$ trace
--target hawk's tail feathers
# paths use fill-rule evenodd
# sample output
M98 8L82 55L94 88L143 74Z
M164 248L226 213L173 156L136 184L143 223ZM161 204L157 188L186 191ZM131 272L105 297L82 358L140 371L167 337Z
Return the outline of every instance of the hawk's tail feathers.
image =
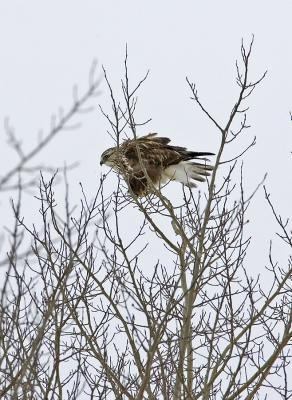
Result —
M207 176L210 176L212 169L213 171L213 166L201 163L183 161L178 164L169 166L164 172L168 179L177 181L189 187L197 187L196 181L203 182L205 181Z

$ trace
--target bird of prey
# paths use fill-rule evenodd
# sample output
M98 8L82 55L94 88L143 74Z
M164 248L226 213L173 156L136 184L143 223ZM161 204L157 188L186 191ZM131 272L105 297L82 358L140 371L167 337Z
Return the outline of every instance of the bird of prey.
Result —
M105 164L121 174L128 184L134 194L138 197L142 197L147 195L154 191L153 188L159 189L162 185L169 181L176 181L192 188L197 186L196 181L203 182L213 169L211 165L206 164L207 159L201 157L214 155L215 153L190 151L183 147L169 145L170 139L166 137L158 137L156 132L148 135L126 140L120 146L110 148L104 151L101 157L100 165Z

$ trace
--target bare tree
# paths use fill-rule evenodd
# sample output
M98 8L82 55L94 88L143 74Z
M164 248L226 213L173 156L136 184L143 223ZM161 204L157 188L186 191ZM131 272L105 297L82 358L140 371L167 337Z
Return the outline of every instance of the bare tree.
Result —
M246 264L246 255L251 239L245 232L248 208L261 183L251 195L244 192L243 168L238 165L247 150L255 144L255 139L230 160L223 159L225 148L243 135L247 127L247 99L266 74L252 82L249 77L249 66L253 41L247 46L241 44L241 60L236 65L239 92L225 124L219 124L201 102L195 85L187 79L193 101L212 122L221 139L212 174L205 193L182 189L183 203L174 206L162 191L153 188L153 194L141 200L132 193L126 182L117 176L115 191L107 194L107 174L101 177L95 196L91 200L84 187L80 187L82 197L79 208L71 206L69 187L65 172L66 194L63 208L57 202L54 183L57 175L48 180L41 176L38 195L42 230L30 225L20 211L22 186L18 183L18 198L14 203L15 227L11 234L11 249L3 263L6 273L1 292L1 398L66 399L198 399L215 399L292 398L292 389L288 379L292 331L291 290L291 254L285 266L275 262L271 246L268 256L270 264L265 268L271 279L271 285L263 287L261 277L253 275ZM147 75L132 89L125 57L125 77L122 83L123 101L117 101L107 74L104 70L112 102L111 113L101 110L109 122L110 132L117 146L125 135L136 138L136 128L148 122L135 122L137 94ZM278 238L291 252L292 238L288 223L278 215L266 187L265 196L279 228ZM164 254L151 266L147 258L148 243L164 244ZM31 252L19 256L19 233L32 239ZM137 215L130 234L124 225L124 219L130 209ZM240 169L240 180L236 179L236 169Z

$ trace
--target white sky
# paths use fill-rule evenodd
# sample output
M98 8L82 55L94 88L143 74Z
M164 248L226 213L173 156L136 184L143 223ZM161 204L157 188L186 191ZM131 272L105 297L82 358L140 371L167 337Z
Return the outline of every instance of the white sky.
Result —
M232 107L237 91L235 83L235 61L240 55L240 44L242 36L247 42L255 34L255 43L250 78L256 78L268 68L268 76L250 99L249 121L252 126L246 133L246 138L228 151L228 156L238 154L244 145L257 135L257 145L245 159L247 191L251 191L268 171L267 183L278 209L285 216L291 214L292 191L291 178L292 123L288 111L292 109L292 56L291 49L292 27L292 2L287 0L279 1L248 0L242 1L153 1L112 1L67 0L59 1L15 0L0 2L0 120L9 115L18 136L22 138L28 150L36 141L38 129L48 129L51 115L62 105L65 109L71 105L72 85L78 83L81 92L88 79L88 71L92 60L95 56L107 69L116 91L123 73L123 61L126 43L128 43L130 74L134 83L150 68L151 73L140 93L138 116L142 119L152 118L149 128L141 129L141 134L154 131L172 138L175 143L196 150L216 152L219 139L218 133L189 99L190 93L185 81L185 75L198 84L200 97L219 122L224 122ZM108 94L104 85L101 96L93 102L96 111L82 118L83 126L78 131L64 132L45 150L37 161L60 165L78 160L82 164L72 174L71 185L77 201L79 197L78 181L82 181L86 188L93 193L100 173L99 158L102 151L112 144L106 133L107 126L98 109L98 104L108 107ZM250 211L255 250L265 253L274 229L270 212L264 201L263 193L259 192ZM14 154L6 149L4 129L0 128L0 173L4 173L14 160ZM1 225L7 222L7 201L1 200Z

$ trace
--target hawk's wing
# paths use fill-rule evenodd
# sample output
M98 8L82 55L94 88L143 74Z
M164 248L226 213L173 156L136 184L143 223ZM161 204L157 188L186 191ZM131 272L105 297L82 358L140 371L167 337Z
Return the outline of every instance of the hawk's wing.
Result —
M158 133L152 133L145 136L138 138L135 140L126 140L122 145L122 151L125 157L127 158L130 165L133 169L137 170L145 168L146 170L154 168L165 168L170 165L175 164L183 160L182 153L186 151L186 149L182 147L172 146L168 145L170 139L166 137L155 137ZM139 160L139 156L137 148L138 147L143 167L140 165Z

